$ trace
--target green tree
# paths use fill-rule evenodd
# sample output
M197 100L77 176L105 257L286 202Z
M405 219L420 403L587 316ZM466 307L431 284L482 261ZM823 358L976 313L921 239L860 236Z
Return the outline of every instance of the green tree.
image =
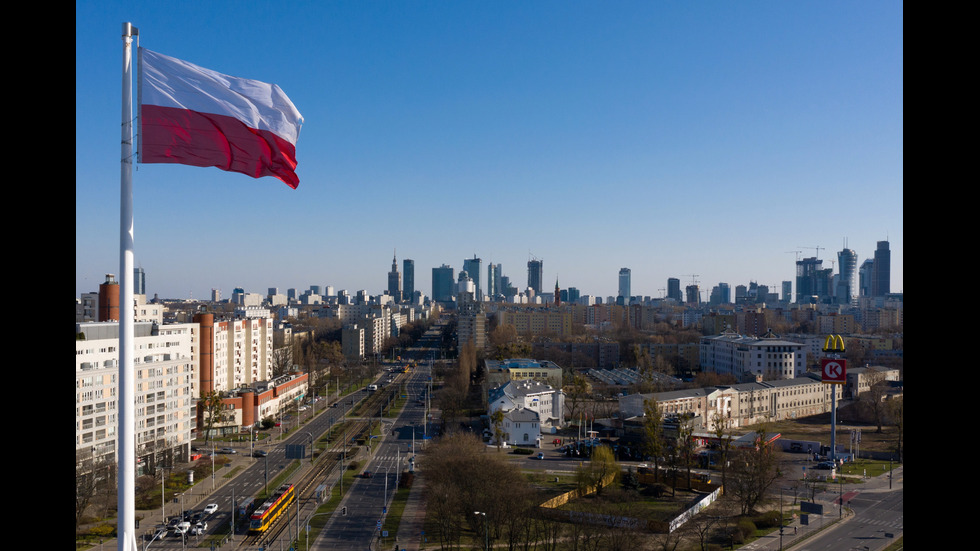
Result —
M604 486L613 483L620 472L620 468L611 449L607 446L601 445L592 450L590 461L581 465L576 472L576 481L579 487L584 490L590 490L599 496Z
M221 414L222 404L220 395L216 391L212 390L201 397L201 408L203 412L203 417L205 432L205 440L204 445L207 446L214 426L221 418Z
M504 433L502 429L504 418L504 413L502 409L498 409L490 415L490 419L493 429L494 438L499 452L501 448L504 437Z

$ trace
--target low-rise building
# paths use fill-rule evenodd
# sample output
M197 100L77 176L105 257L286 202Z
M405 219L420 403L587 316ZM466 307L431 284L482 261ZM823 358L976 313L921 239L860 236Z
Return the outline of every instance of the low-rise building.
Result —
M723 422L728 429L765 422L799 418L829 412L831 407L831 393L835 392L839 401L842 396L841 385L824 384L815 376L809 374L792 379L754 382L649 394L636 394L620 397L620 418L625 419L644 416L645 400L656 399L661 414L665 417L688 417L696 430L713 430L717 422Z
M536 447L540 447L541 437L541 431L538 413L528 409L516 409L506 412L504 415L502 428L503 434L503 440L509 445L531 445Z
M881 366L867 366L855 368L849 367L846 372L846 381L844 391L844 395L849 398L857 398L862 394L869 391L871 386L880 383L896 382L900 380L900 372L898 369Z
M279 419L292 405L299 404L308 392L308 374L291 373L268 381L258 382L249 387L231 390L222 394L221 409L211 427L213 437L246 431L266 418ZM207 412L201 411L201 427L207 427Z
M497 387L491 388L488 394L488 414L492 417L493 413L499 410L506 412L522 409L534 411L538 417L541 431L554 433L561 425L564 414L564 393L560 390L538 381L527 379L509 382Z

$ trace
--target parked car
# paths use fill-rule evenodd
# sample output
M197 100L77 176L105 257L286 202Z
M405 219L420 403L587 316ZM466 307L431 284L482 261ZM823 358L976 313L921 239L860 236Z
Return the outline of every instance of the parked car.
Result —
M211 515L215 513L218 509L218 504L214 503L208 503L203 510L203 512L207 515Z
M833 462L828 461L824 461L817 464L815 468L817 469L824 470L830 470L834 469L835 466Z

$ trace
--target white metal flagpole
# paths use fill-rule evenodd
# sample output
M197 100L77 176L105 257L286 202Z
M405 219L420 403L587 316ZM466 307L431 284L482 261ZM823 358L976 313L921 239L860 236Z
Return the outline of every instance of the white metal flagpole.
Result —
M132 37L138 35L138 30L129 23L124 23L122 36L124 45L123 54L121 169L120 236L120 258L119 351L117 457L118 473L117 507L118 515L117 534L118 550L123 551L137 551L135 528L135 471L134 316L133 275L134 259L133 221L133 124L132 91Z

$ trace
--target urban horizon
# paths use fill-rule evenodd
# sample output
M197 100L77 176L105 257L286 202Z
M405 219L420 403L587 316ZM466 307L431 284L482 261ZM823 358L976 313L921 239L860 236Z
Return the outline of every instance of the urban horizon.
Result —
M753 284L768 287L770 293L777 293L782 299L784 282L790 282L792 287L791 302L795 301L797 291L796 260L790 260L794 273L780 281L765 281L753 278L743 281L728 280L710 281L697 274L668 275L659 282L650 282L649 278L639 279L630 265L610 270L612 283L605 286L616 290L609 292L594 292L575 283L573 274L565 281L556 273L549 277L548 264L544 258L538 258L542 268L542 287L537 294L552 295L556 280L561 290L576 289L580 296L594 296L604 303L619 296L620 270L629 269L630 296L654 299L667 298L668 279L678 279L680 291L685 295L688 285L698 285L702 302L707 303L713 288L726 283L732 291L731 302L735 300L734 289L742 284L747 287ZM205 289L198 293L189 292L186 296L164 294L154 290L152 273L143 270L144 277L150 282L146 290L148 297L156 296L162 300L189 300L210 301L214 290L218 291L221 300L230 299L236 288L245 292L264 295L273 288L284 295L290 290L295 290L298 297L315 286L322 289L322 295L327 296L327 289L332 288L332 297L342 290L353 296L362 290L369 296L381 295L389 289L389 283L380 281L387 277L391 267L389 262L387 271L366 277L365 281L378 281L376 285L336 285L328 281L318 282L314 281L286 286L271 284L251 287L239 284ZM411 257L399 258L395 255L399 277L404 281L404 260L414 261L414 290L433 300L433 282L431 276L433 269L445 266L451 267L454 285L465 264L475 258L465 258L456 264L448 263L426 267L422 266ZM487 272L489 265L502 266L502 276L509 279L509 284L522 294L529 288L529 261L518 268L517 276L505 265L488 262L476 255L481 264L479 278L470 277L475 283L479 280L482 293L487 294ZM836 251L826 251L821 247L825 257L832 254L833 258L819 258L797 251L800 260L817 259L824 270L833 269L832 276L836 278L841 274ZM902 293L902 287L896 287L893 262L889 275L889 293ZM857 255L857 271L864 262L873 260L873 254L866 257L852 249ZM92 289L78 292L94 292L104 279L94 284ZM118 278L118 273L106 271L103 275L112 274ZM648 286L655 286L654 292L648 292ZM858 285L856 270L854 285ZM503 294L500 289L494 294ZM893 260L895 251L891 250Z

